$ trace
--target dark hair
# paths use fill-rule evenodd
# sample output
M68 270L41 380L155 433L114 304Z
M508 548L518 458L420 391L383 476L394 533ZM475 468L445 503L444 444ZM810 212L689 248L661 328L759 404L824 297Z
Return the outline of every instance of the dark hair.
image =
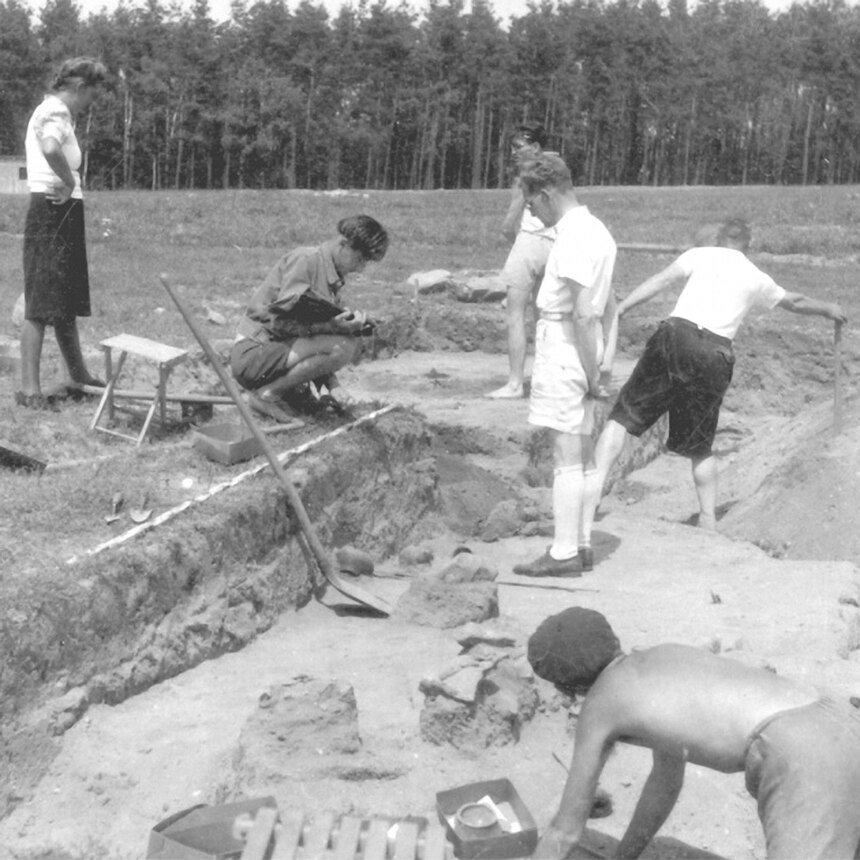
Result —
M567 692L592 686L602 671L620 652L619 641L605 617L599 612L579 607L572 607L545 619L529 639L527 649L528 660L537 675L553 683Z
M539 145L542 149L546 146L547 136L544 128L540 123L527 122L519 125L516 132L515 137L520 137L527 141Z
M345 218L338 222L337 227L338 232L346 239L350 247L361 252L367 260L378 261L383 258L387 250L389 242L388 234L381 224L371 217L363 214Z
M56 92L78 81L87 86L96 86L104 83L107 78L107 69L102 63L94 59L86 57L77 57L64 61L55 74L50 86L51 90Z
M569 169L561 157L557 155L548 153L543 153L525 161L521 166L519 172L519 180L525 191L530 195L550 186L565 188L572 185L572 177Z
M726 220L720 226L717 235L717 245L723 247L729 247L745 250L749 247L751 240L751 229L748 222L744 219L739 217L735 217Z

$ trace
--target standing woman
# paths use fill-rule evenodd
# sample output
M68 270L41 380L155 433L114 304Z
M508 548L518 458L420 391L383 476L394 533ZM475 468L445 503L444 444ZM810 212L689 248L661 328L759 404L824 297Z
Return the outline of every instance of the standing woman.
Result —
M81 350L76 318L91 315L82 193L80 175L81 153L75 134L75 115L92 106L107 75L104 65L90 58L73 58L63 63L53 81L50 92L32 114L27 130L25 146L30 203L26 218L24 244L25 316L21 338L22 387L15 395L18 405L42 409L51 407L51 399L41 393L40 366L45 327L52 325L72 386L105 384L88 373Z

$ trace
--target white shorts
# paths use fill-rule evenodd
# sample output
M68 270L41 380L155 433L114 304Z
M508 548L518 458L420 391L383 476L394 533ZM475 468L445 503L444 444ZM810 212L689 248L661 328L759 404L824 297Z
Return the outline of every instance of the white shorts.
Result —
M587 396L587 379L572 337L572 323L539 319L537 324L535 344L535 357L531 380L531 390L528 421L532 425L550 428L559 432L580 435L590 435L594 425L594 399Z
M528 295L539 286L545 270L548 256L553 244L552 238L524 231L519 231L506 261L500 278L509 292Z

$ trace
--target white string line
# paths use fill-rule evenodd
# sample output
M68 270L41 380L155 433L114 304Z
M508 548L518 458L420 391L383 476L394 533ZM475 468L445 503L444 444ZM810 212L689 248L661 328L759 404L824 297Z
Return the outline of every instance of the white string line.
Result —
M74 565L84 558L93 556L124 543L136 536L166 522L195 504L200 503L229 488L233 487L268 468L270 463L264 462L228 480L212 486L206 491L167 510L148 522L134 526L123 533L79 554L74 555L65 560L67 565ZM362 424L373 420L397 408L397 404L391 404L357 419L330 432L278 455L278 459L282 464L290 458L296 456L329 439L345 433Z

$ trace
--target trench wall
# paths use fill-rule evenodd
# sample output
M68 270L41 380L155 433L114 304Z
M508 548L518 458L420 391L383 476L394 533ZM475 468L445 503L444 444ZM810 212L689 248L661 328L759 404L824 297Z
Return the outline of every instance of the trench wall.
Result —
M0 817L16 805L44 771L56 750L58 737L84 714L90 703L116 703L206 659L238 649L271 626L287 607L299 606L311 598L315 585L295 537L297 529L283 492L269 472L193 508L177 518L125 544L80 563L44 571L5 596L9 610L0 614L0 638L4 658L0 667ZM429 433L418 415L397 411L321 446L292 473L324 545L334 547L352 541L380 558L400 548L419 522L430 520L440 504Z
M316 584L296 538L297 527L284 493L270 473L266 473L188 510L181 516L116 548L77 564L44 571L5 595L7 612L0 612L0 639L5 657L0 665L0 817L10 812L44 773L59 747L59 737L97 703L114 704L220 654L239 649L274 624L285 609L302 605L312 598ZM421 415L399 410L358 428L306 454L290 471L324 546L359 545L379 560L396 552L406 543L444 528L446 509L438 446ZM657 427L626 451L617 467L623 475L660 453L661 428ZM530 437L528 459L551 477L551 451L539 433ZM490 509L482 504L476 512L476 524Z

